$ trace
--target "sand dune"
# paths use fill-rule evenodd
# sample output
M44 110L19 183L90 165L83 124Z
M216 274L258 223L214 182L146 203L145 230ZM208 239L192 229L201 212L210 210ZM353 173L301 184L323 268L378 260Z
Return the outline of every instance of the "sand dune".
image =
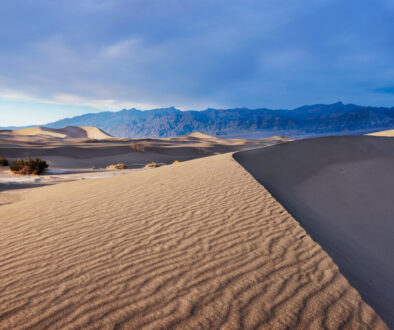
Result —
M184 136L185 137L189 137L203 139L217 139L217 138L204 133L198 132L196 132L198 131L191 133Z
M266 148L246 151L235 154L235 158L259 181L266 187L332 257L353 286L358 289L365 300L374 308L390 327L394 328L394 207L393 198L394 176L394 140L390 138L367 136L350 136L346 137L332 137L297 141Z
M32 136L39 135L55 137L60 138L66 138L66 135L63 133L61 133L51 129L43 127L31 127L33 128L19 129L18 129L10 131L10 133L18 136L19 135L23 135Z
M23 129L19 129L11 131L11 134L18 136L20 135L35 136L46 136L58 138L78 138L101 139L107 139L112 137L107 133L96 127L79 127L70 126L59 129L56 129L44 127L35 127Z
M87 138L94 139L99 139L97 140L103 139L107 139L112 138L112 136L104 131L100 129L97 127L92 126L90 127L81 127L86 133L87 134Z
M229 142L230 140L225 139L221 139L207 134L196 131L192 133L175 137L168 138L164 138L166 139L174 141L198 141L196 140L204 141L208 141L212 143L216 143L225 144ZM241 141L239 140L238 140L236 141Z
M385 324L349 284L329 257L305 232L295 220L228 153L149 170L140 171L117 178L67 183L35 189L22 201L0 207L0 256L1 305L0 328L49 328L200 329L278 329L293 328L360 329L364 328L385 329Z
M10 131L0 131L0 156L6 157L11 160L26 157L38 157L48 161L51 168L74 169L98 167L102 168L115 163L125 163L130 168L140 167L150 162L171 163L176 160L183 161L216 154L241 150L248 148L270 145L282 142L282 140L263 139L258 141L239 139L226 140L208 136L201 133L194 133L190 135L173 138L161 139L120 139L116 138L106 139L104 134L100 137L100 133L96 127L68 127L60 130L44 132L55 136L40 134L43 132L42 128L35 128L23 130L24 135L10 134ZM59 138L59 134L66 136L74 138ZM88 137L83 138L84 134Z
M380 131L368 134L366 135L376 136L393 137L394 137L394 129L392 130L390 130Z

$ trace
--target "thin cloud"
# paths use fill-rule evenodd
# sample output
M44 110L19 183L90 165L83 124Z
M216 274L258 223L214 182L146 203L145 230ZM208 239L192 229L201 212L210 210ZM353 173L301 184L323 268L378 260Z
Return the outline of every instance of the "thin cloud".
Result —
M128 55L135 45L140 41L136 39L129 39L131 40L126 40L115 43L110 45L103 48L102 53L104 56L115 57L123 56Z
M2 89L0 92L0 99L14 101L31 102L36 103L56 105L61 105L79 107L89 107L101 110L117 110L125 108L136 108L144 110L160 107L158 105L128 101L122 101L111 99L86 99L78 95L62 94L57 94L52 97L44 98L39 98L19 91L7 89Z

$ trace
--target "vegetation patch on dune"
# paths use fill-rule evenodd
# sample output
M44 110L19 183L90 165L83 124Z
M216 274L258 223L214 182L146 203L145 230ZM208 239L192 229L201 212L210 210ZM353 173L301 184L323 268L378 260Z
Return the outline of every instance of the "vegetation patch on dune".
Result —
M22 159L12 162L10 169L14 174L27 175L38 175L44 172L48 167L48 166L47 162L38 158L34 159L30 158L26 159Z
M123 163L118 163L120 164L112 164L106 167L106 169L118 169L116 170L126 169L128 166L127 165Z
M154 168L159 167L158 163L156 162L150 162L152 163L147 163L145 166L145 167L150 168Z
M134 142L130 143L130 148L135 151L144 153L146 150L147 144L142 142Z
M7 158L3 157L0 157L0 166L8 166L9 163Z

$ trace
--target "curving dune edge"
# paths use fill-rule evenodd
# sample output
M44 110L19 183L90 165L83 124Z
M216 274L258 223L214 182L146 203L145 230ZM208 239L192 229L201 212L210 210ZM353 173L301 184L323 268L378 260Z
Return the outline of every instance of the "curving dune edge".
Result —
M13 329L24 328L101 328L150 329L154 328L201 329L214 328L233 329L269 328L273 329L296 328L364 328L387 329L386 325L349 284L329 257L305 232L280 204L235 161L229 153L149 170L140 171L116 178L67 183L35 189L22 201L0 207L0 253L1 303L0 327Z

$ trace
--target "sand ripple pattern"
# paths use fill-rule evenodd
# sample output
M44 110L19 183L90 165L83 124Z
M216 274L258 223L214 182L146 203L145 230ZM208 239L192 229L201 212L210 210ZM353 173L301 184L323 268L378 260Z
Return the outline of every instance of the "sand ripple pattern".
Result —
M26 200L0 207L0 329L50 328L61 329L259 329L309 328L314 329L368 329L387 328L384 323L349 284L329 257L304 231L296 221L230 155L225 154L103 180L64 183L54 186L39 188L31 192Z

